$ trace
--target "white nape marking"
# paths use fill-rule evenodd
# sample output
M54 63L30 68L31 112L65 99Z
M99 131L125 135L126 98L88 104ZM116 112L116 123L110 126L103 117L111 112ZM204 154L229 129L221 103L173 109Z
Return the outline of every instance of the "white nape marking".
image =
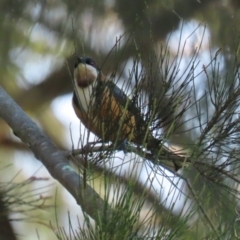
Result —
M95 80L94 82L87 87L83 88L80 88L77 84L77 77L74 73L74 79L75 85L77 92L79 102L86 113L88 113L94 105L95 101L94 91L97 85L97 81ZM98 75L98 71L93 67L89 65L84 65L84 70L86 74L85 78L87 75L92 76L96 76L96 80L97 79ZM77 71L76 74L78 74Z

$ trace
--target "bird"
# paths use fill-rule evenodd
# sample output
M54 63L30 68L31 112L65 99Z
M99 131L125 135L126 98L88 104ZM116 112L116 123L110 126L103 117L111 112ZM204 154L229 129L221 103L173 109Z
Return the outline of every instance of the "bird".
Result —
M119 142L126 140L139 146L143 146L152 153L156 152L161 148L164 155L166 156L171 154L174 160L171 168L175 172L182 167L183 158L174 153L167 148L161 145L161 140L155 138L149 128L148 124L144 119L139 108L113 81L105 76L91 57L77 57L74 67L74 72L73 76L74 88L73 92L72 105L76 115L85 126L91 132L104 141Z

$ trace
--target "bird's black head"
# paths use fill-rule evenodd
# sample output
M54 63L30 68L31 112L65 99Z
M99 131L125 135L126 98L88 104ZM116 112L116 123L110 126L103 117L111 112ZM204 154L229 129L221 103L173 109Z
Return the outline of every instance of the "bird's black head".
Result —
M76 69L77 67L80 63L84 64L89 65L97 69L97 65L95 61L90 57L77 57L77 59L74 66Z

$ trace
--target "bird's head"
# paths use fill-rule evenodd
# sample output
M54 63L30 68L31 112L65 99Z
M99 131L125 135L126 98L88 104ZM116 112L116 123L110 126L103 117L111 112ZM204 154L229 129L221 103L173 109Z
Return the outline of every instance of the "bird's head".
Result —
M86 88L92 84L97 80L99 72L96 62L91 58L89 57L77 57L77 61L75 63L74 76L74 80L78 87L82 88Z

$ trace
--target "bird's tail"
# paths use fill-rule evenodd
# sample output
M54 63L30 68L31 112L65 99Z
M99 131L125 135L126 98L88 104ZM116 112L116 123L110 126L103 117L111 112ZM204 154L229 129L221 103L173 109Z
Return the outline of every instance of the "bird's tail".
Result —
M186 162L186 157L181 153L177 150L175 151L164 145L164 143L160 140L153 138L152 140L148 142L147 147L147 148L151 153L151 159L149 159L152 163L156 164L161 165L172 172L176 172L183 167L183 166Z

